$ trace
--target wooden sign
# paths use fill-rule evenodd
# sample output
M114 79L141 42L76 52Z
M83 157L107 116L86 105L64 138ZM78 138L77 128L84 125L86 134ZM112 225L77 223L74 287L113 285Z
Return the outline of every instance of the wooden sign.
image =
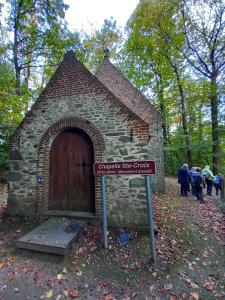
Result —
M99 163L95 163L93 168L94 170L94 174L98 176L111 175L127 175L131 174L148 175L155 174L156 170L155 163L154 161L122 161L124 162L119 162Z

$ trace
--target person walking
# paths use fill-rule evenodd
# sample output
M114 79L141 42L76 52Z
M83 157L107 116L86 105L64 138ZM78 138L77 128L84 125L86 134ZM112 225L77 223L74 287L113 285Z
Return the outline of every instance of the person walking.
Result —
M205 179L206 184L207 188L207 195L213 196L212 195L212 189L214 176L211 170L209 165L208 165L202 170L202 174Z
M220 191L222 190L223 178L221 174L219 173L216 175L215 176L213 182L216 190L216 194L218 197L219 193L219 189Z
M201 169L198 167L196 167L196 171L194 173L193 171L192 180L194 186L195 194L196 198L197 196L197 201L201 202L199 203L204 203L203 192L203 187L205 187L204 177L203 177L201 173Z
M187 196L188 180L188 166L187 164L183 164L183 166L179 169L178 174L178 182L181 186L181 196L187 197L185 196Z
M193 180L193 175L196 171L196 167L192 167L189 171L189 178L191 185L191 191L193 196L195 196L195 190Z

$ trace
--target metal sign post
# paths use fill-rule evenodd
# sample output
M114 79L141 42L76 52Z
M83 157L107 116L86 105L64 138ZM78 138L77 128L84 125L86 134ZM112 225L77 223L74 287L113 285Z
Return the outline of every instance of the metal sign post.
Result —
M101 185L102 193L102 212L103 228L103 234L104 244L104 248L106 249L108 248L107 235L107 220L106 203L106 177L104 176L103 175L101 179L102 187Z
M106 179L105 175L129 175L133 174L140 175L144 175L145 177L146 195L148 216L149 234L150 239L151 255L152 261L155 262L156 260L156 254L154 232L154 225L152 203L150 180L151 180L149 175L155 174L156 172L155 161L132 161L114 162L110 162L94 163L93 169L95 176L101 176L102 204L102 212L103 230L104 248L106 249L108 248L107 233L107 223L106 200Z
M151 187L151 179L149 175L145 175L146 194L147 205L148 217L149 235L150 239L151 257L153 262L156 262L156 252L155 243L154 230L154 226L153 211L152 206Z

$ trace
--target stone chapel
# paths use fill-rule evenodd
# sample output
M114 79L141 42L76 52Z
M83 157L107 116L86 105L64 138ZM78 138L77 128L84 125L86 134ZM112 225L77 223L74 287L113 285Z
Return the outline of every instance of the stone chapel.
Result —
M95 76L77 59L72 51L68 51L54 74L43 91L13 135L11 141L9 157L10 163L10 171L8 176L9 186L9 191L7 213L11 215L19 215L32 217L44 215L73 216L95 217L101 220L101 178L93 175L93 162L103 162L143 160L154 160L156 164L156 174L152 176L152 188L155 193L164 193L164 166L161 127L162 117L153 106L121 73L106 56ZM147 222L147 215L144 177L135 175L107 176L107 216L110 225L119 226L145 226Z

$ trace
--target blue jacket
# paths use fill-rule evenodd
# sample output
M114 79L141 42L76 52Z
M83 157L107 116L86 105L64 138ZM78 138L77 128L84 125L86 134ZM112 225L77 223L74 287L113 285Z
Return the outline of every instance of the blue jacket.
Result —
M215 176L214 177L214 185L220 187L222 187L223 179L221 175L217 175Z
M183 184L189 183L188 182L188 169L184 167L182 167L179 169L178 176L178 183Z

